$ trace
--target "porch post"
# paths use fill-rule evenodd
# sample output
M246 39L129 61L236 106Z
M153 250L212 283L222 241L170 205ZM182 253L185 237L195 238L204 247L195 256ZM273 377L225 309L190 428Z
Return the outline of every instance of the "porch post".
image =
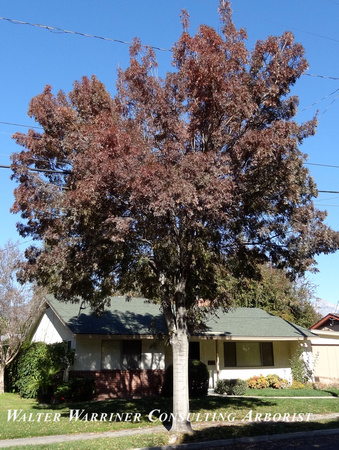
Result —
M217 377L217 381L219 381L219 361L218 344L218 339L216 339L216 367Z

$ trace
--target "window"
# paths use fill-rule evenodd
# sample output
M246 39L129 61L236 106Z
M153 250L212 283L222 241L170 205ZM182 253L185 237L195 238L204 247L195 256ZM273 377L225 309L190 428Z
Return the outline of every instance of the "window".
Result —
M108 339L106 340L102 340L101 347L101 369L108 370L121 369L121 342L114 340Z
M261 349L262 365L265 366L274 366L273 350L273 346L272 342L262 342L261 345Z
M196 360L200 360L200 343L198 342L189 342L189 359Z
M141 360L141 340L123 340L122 343L122 369L139 369Z
M224 366L227 367L235 367L237 366L236 353L236 343L234 342L226 342L228 343L224 343Z
M273 346L272 342L224 342L224 367L245 367L268 366L274 366L273 351Z

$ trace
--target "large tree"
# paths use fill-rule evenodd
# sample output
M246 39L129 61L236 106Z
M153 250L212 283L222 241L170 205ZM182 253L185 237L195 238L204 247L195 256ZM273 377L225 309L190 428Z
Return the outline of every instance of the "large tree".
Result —
M234 306L251 307L261 308L284 319L306 328L310 327L320 319L321 315L317 313L313 305L315 286L305 277L298 277L292 280L287 276L285 270L273 268L272 266L266 264L258 266L258 273L256 277L251 279L244 277L236 277L229 275L226 282L228 292L233 302Z
M35 288L28 283L20 284L17 279L23 257L22 253L18 250L18 244L8 241L0 251L0 394L4 393L4 374L6 366L14 360L18 353L33 323L37 320L43 304L43 291Z
M173 352L174 380L173 414L175 418L172 431L190 430L187 374L189 328L200 317L198 298L209 299L211 308L230 303L224 280L227 274L251 276L258 263L269 262L294 274L302 273L314 265L317 253L334 251L338 248L339 236L324 224L325 213L315 209L312 199L318 194L315 185L304 165L305 157L298 148L305 138L315 133L316 120L298 124L293 118L297 112L298 98L289 95L291 87L307 68L302 46L294 42L291 32L258 42L251 53L246 48L246 32L233 27L229 2L220 1L221 33L203 24L194 36L189 35L189 16L182 12L183 33L173 48L173 70L162 79L156 75L157 62L153 50L145 47L136 39L130 50L130 66L118 73L117 94L113 99L94 75L75 83L70 95L60 92L54 97L50 85L30 102L29 113L43 128L42 132L31 130L26 134L16 133L15 140L25 149L13 155L14 178L20 183L15 192L14 212L20 212L24 221L19 226L19 234L43 241L43 246L32 246L26 253L28 260L25 269L27 277L47 286L61 300L74 301L81 296L99 310L114 291L141 295L160 304L166 318Z

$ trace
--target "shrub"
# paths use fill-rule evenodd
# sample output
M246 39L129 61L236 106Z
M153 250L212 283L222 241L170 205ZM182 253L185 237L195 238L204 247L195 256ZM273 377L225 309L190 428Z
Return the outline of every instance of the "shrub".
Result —
M36 392L36 396L39 404L47 404L51 403L54 392L57 385L61 382L62 378L62 372L60 372L59 368L51 365L49 366L41 367L37 376L32 379L28 384L28 388L33 392Z
M265 378L263 375L257 376L255 376L247 380L247 386L252 389L262 389L267 388L282 389L288 387L288 381L278 376L278 375L273 374L271 375L267 375Z
M35 398L39 394L47 395L50 399L56 389L58 384L62 383L63 371L73 362L74 356L74 352L68 349L67 343L58 343L49 345L40 342L34 343L24 346L18 357L16 375L15 385L20 395L26 398Z
M95 382L94 378L75 377L66 382L65 382L58 386L54 395L56 401L65 401L69 402L86 401L92 400L94 396L95 392Z
M262 375L258 376L255 376L247 380L247 386L252 389L259 389L268 388L269 386L269 381Z
M276 389L283 389L288 387L288 381L285 379L283 379L277 375L273 374L274 375L267 375L267 377L266 378L269 384L269 387Z
M307 362L303 359L302 354L303 356L303 351L302 347L298 347L294 355L290 361L293 380L302 384L305 384L313 379L313 371Z
M38 378L40 369L46 363L47 357L47 345L43 343L33 343L24 347L19 355L17 363L17 380L15 381L15 385L18 390L18 392L22 397L29 398L36 398L38 388L33 384L34 380Z
M246 381L239 379L225 379L223 380L218 380L215 387L214 392L219 394L236 395L244 395L247 389L247 385Z
M318 390L323 390L332 388L337 389L339 388L339 385L333 384L328 384L321 382L313 382L312 385L313 389Z
M206 396L208 392L209 376L209 372L207 366L203 362L196 360L189 360L189 397L199 397ZM164 381L162 388L162 396L169 397L173 396L173 366L172 364L167 367L165 372Z
M306 386L302 383L298 381L294 380L293 380L291 385L290 388L293 389L304 389L305 387Z

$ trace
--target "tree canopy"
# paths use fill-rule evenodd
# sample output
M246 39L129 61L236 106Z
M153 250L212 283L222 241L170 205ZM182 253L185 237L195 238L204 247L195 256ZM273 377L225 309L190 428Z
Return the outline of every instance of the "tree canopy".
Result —
M173 355L177 353L175 341L188 340L187 323L196 316L198 298L208 298L212 305L228 305L230 300L224 282L226 275L254 275L258 263L270 263L293 274L302 273L314 266L316 254L332 252L338 248L339 236L324 223L326 214L314 207L313 198L317 196L316 186L304 164L306 157L299 148L305 138L315 133L316 119L300 124L294 120L299 100L290 94L291 88L308 67L303 48L289 32L257 42L252 52L246 49L246 32L233 26L229 1L220 1L221 33L203 24L195 35L189 35L189 15L182 12L183 33L173 48L173 69L163 79L155 75L156 57L152 48L143 47L137 38L131 47L129 68L118 70L117 93L113 98L95 76L82 78L68 95L61 91L54 96L50 85L30 102L28 114L39 123L43 131L29 130L27 134L17 133L13 137L24 150L13 155L14 179L18 180L12 212L21 213L23 221L18 227L20 234L43 242L43 246L31 246L27 253L26 276L47 286L61 300L75 300L80 296L100 310L112 292L137 293L161 304L172 336Z
M313 305L314 295L314 286L308 281L306 277L299 277L292 281L286 274L284 270L274 268L268 265L263 265L258 267L259 275L256 279L249 279L245 277L236 277L229 276L227 281L228 285L228 291L234 303L234 306L261 308L284 319L306 328L309 328L322 317L317 313Z
M43 303L43 292L26 283L20 284L17 279L17 277L23 257L18 248L18 244L8 241L0 251L0 394L4 392L4 371L6 366L14 360L27 336L31 326L37 319Z

